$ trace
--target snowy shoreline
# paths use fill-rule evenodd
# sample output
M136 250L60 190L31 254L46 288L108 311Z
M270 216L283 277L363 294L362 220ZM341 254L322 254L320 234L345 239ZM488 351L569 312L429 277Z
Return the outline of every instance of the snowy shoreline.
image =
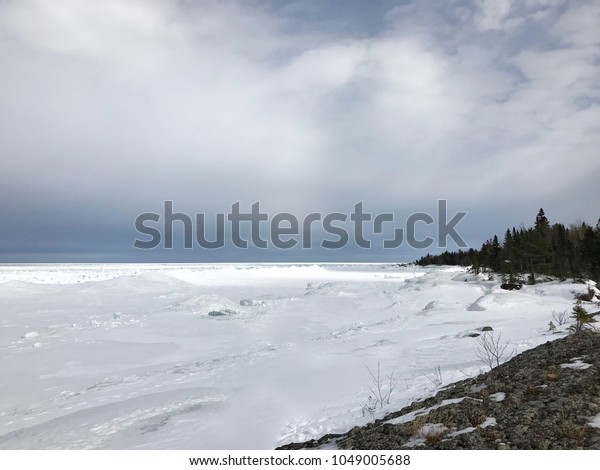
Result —
M489 325L521 353L549 339L548 324L554 311L571 310L574 291L585 292L586 285L554 282L525 287L520 291L502 291L497 283L455 267L424 268L381 264L289 264L250 265L0 265L0 371L0 448L136 448L265 449L346 431L371 419L360 412L369 397L367 369L381 365L384 375L394 371L401 381L389 404L376 412L376 417L440 390L429 378L439 365L443 386L477 373L482 367L475 355L476 341L472 334Z
M351 430L343 435L326 435L317 440L285 445L281 449L326 449L367 450L384 449L388 450L416 448L420 449L513 450L549 450L600 449L600 332L583 331L548 342L525 352L487 373L450 385L434 397L417 401L374 422Z

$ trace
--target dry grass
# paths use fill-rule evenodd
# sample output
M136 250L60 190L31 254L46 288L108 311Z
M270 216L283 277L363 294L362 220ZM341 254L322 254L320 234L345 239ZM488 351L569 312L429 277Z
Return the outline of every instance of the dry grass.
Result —
M489 426L487 427L478 429L482 439L489 444L495 443L500 436L500 433L496 430L494 426Z
M535 386L529 385L525 388L523 393L525 397L529 397L532 398L538 396L540 393L540 389Z
M556 434L559 438L570 439L577 441L584 441L590 436L591 430L589 426L585 425L579 425L570 423L559 426L556 430Z
M431 446L437 444L443 440L445 436L450 432L446 425L430 420L420 419L414 421L412 425L412 437L418 439L423 439L427 445ZM428 418L424 416L420 418Z
M430 411L428 415L424 415L416 417L412 424L413 428L413 435L426 424L431 423L440 423L447 427L451 427L455 426L454 419L456 411L452 406L443 406Z
M448 430L446 429L439 429L439 430L428 432L424 437L426 444L430 446L435 445L442 441L444 437L448 434Z
M483 423L486 418L486 414L482 410L477 407L468 407L465 411L465 415L471 426L476 427Z
M554 382L560 380L561 375L559 372L558 368L555 366L551 366L547 368L546 373L546 379L549 381Z

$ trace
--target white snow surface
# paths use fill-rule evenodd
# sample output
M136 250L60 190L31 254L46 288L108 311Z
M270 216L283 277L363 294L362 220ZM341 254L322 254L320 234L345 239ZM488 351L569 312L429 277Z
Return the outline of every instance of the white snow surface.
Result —
M583 362L582 358L572 358L570 363L565 363L560 365L561 368L567 368L579 370L583 370L587 369L593 365L588 363Z
M498 392L490 395L490 399L492 399L496 402L500 402L505 400L506 398L506 393L504 392Z
M574 290L581 290L581 285L553 282L512 291L500 290L499 283L475 276L458 267L429 268L355 264L207 265L114 264L96 265L0 265L0 448L74 449L78 448L143 449L263 449L346 430L374 419L360 412L371 394L368 369L400 377L389 404L375 413L377 417L434 394L441 387L486 369L475 357L476 340L467 334L489 325L520 352L561 336L546 331L553 311L571 310ZM436 386L429 378L439 365L444 384Z

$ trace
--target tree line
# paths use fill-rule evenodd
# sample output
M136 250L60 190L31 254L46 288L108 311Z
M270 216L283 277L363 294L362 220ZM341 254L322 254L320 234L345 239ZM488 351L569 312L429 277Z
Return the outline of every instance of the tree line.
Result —
M481 250L471 249L465 251L451 252L447 251L437 255L426 254L415 263L422 266L431 265L452 265L471 266L475 272L489 271L501 274L505 283L521 282L525 278L529 284L534 284L537 276L555 276L561 280L587 278L600 282L600 219L594 228L584 222L573 224L568 227L560 223L551 224L541 208L535 219L534 226L529 228L524 227L507 229L501 242L497 235L483 243Z

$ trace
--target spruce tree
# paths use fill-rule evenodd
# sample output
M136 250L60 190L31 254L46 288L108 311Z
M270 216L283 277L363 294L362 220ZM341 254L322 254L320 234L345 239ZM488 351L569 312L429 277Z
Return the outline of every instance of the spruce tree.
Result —
M572 312L571 317L575 320L575 324L570 326L569 329L573 332L579 332L585 329L590 328L592 323L596 323L596 319L595 319L593 314L587 312L587 311L582 305L581 300L577 300Z

